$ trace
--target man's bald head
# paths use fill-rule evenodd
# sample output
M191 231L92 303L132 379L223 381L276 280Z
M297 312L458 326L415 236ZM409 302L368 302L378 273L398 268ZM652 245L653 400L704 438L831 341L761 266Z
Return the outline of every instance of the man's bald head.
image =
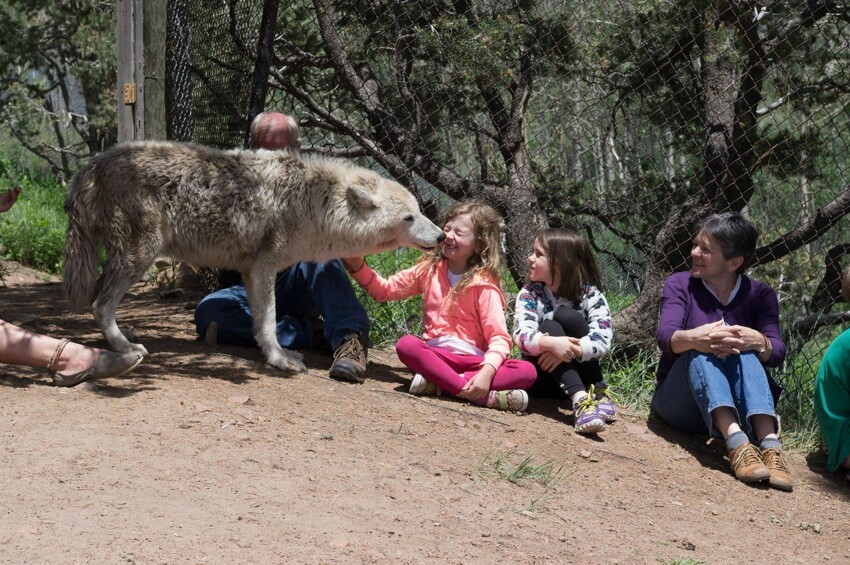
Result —
M282 113L276 112L264 112L257 115L250 125L250 133L251 147L255 149L263 149L276 150L287 149L296 153L300 151L301 144L299 127L295 119Z

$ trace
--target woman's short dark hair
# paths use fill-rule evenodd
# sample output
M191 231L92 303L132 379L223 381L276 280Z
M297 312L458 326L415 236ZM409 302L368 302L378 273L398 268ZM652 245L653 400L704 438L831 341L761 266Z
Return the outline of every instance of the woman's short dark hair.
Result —
M755 254L756 245L759 234L758 228L741 214L737 212L726 212L714 214L702 219L697 225L694 233L710 235L719 243L723 257L728 260L738 257L743 257L743 261L736 273L741 274L751 265Z

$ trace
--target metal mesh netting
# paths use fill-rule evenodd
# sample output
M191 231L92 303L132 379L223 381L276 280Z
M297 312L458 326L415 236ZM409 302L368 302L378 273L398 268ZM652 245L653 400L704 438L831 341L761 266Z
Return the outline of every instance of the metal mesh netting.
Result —
M780 297L783 331L789 350L786 366L774 376L786 387L785 414L800 413L811 400L811 384L825 346L839 333L844 310L838 280L848 247L848 86L848 9L817 1L732 2L684 0L483 1L397 0L316 0L280 4L265 108L286 112L300 118L305 150L354 158L408 185L426 209L441 211L451 202L474 196L490 202L505 217L506 289L521 284L534 233L544 225L572 227L588 236L598 255L615 318L615 339L627 354L631 343L651 350L661 284L669 273L688 267L694 222L712 212L742 210L762 231L752 276L771 285ZM241 144L248 121L247 104L262 8L247 2L188 2L194 140L227 147ZM419 328L419 304L380 306L365 299L373 322L373 339L380 342ZM413 261L410 251L369 259L387 274Z
M243 145L250 120L249 105L263 7L247 0L230 0L226 2L200 2L189 0L170 0L168 8L167 77L168 83L168 134L171 139L190 141L225 148L230 148Z

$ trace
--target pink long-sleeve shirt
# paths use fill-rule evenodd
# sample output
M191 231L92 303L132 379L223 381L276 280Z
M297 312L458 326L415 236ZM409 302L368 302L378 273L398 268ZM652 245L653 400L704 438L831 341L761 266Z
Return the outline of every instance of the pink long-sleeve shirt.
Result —
M506 301L499 285L488 276L477 275L460 294L450 300L451 286L448 277L447 261L443 260L435 266L428 262L421 262L386 279L374 272L367 264L351 275L372 298L380 302L402 299L421 294L423 298L423 337L426 341L437 338L451 336L470 344L485 352L483 364L489 364L498 370L511 351L511 339L507 329L505 314Z

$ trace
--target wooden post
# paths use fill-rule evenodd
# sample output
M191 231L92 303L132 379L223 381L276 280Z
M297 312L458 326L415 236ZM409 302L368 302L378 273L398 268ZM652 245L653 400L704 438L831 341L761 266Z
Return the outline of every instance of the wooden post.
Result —
M118 92L118 141L166 138L165 111L165 68L166 18L167 0L118 0L117 9L118 82L117 86Z
M144 54L144 6L147 0L133 0L132 42L133 60L133 81L136 91L134 118L134 126L135 132L134 139L139 140L145 139L145 90L144 71L145 67Z
M117 35L117 110L118 132L117 138L119 142L136 139L135 115L136 111L135 100L139 99L135 83L134 16L135 0L118 0L116 11L117 19L116 31Z
M143 44L143 55L144 79L143 83L144 99L144 139L167 139L166 116L166 86L165 82L166 66L166 39L167 27L166 22L167 0L135 0L143 5L143 19L144 23Z

